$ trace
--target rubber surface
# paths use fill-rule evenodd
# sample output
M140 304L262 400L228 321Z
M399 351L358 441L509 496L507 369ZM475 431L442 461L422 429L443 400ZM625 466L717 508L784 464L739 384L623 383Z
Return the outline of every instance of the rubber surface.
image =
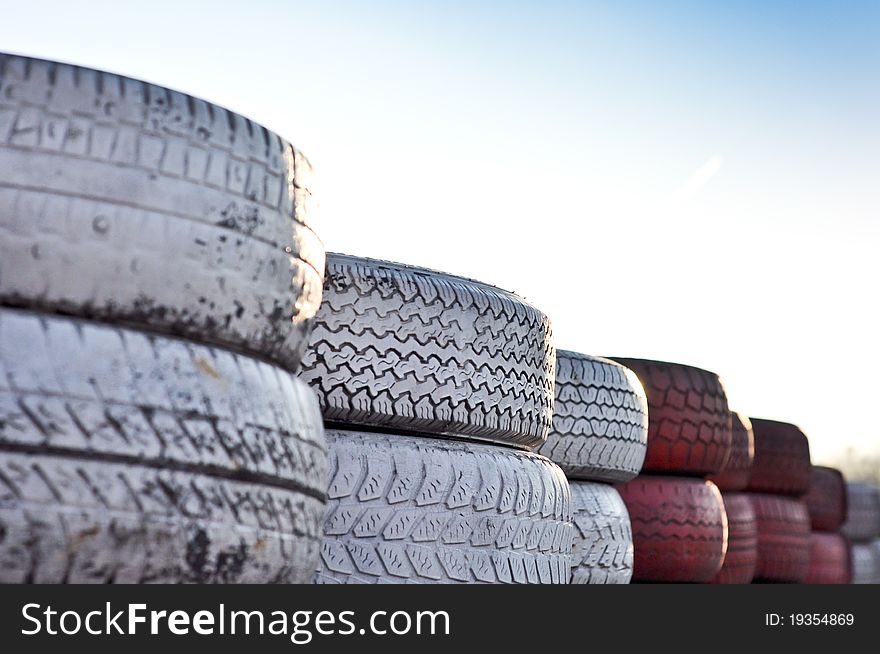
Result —
M634 543L634 560L633 581L692 582L709 582L718 572L723 564L728 534L728 526L720 492L712 482L695 479L655 476L641 476L620 486L619 490L630 516Z
M810 516L812 529L816 531L837 531L845 521L847 514L847 499L846 484L842 473L837 469L819 466L812 466L810 476L810 488L805 498Z
M880 496L876 487L862 482L848 482L847 487L848 517L840 530L853 541L869 541L880 537Z
M732 443L730 455L724 465L722 471L709 477L722 491L740 491L747 486L754 454L754 437L750 420L746 415L731 411L732 429Z
M853 543L851 546L851 552L853 568L853 578L852 583L857 584L880 584L880 540L866 543Z
M323 300L301 376L313 386L319 395L326 421L347 425L362 425L426 435L448 435L534 448L545 440L552 420L555 362L549 318L511 293L477 282L405 265L335 254L329 254Z
M722 496L728 523L728 543L724 562L718 574L712 579L712 583L723 584L751 584L757 565L757 524L755 514L748 496L746 493L723 491Z
M758 557L754 580L778 582L802 583L808 574L810 565L810 521L806 505L802 500L777 495L749 493L756 518L758 530Z
M620 495L614 487L599 483L579 481L570 481L574 530L574 539L571 578L571 584L627 584L631 580L633 565L633 541L629 515Z
M638 475L644 460L647 442L648 410L645 394L635 373L612 361L558 349L557 357L555 403L552 426L547 441L536 450L557 463L570 479L624 482Z
M326 482L326 454L319 408L309 388L278 367L223 350L166 337L84 321L5 309L0 310L0 582L304 582L310 579L317 561Z
M562 471L546 458L530 453L487 445L404 436L329 430L327 436L331 454L329 496L317 583L569 583L573 535L570 490Z
M308 324L320 305L324 248L310 227L311 167L304 156L276 135L249 120L208 102L151 84L85 68L0 53L0 304L132 325L227 346L269 358L291 369L296 368L308 339Z
M730 453L732 437L731 419L723 386L717 375L701 369L679 364L635 359L611 357L616 361L632 369L641 381L647 396L649 411L648 444L643 470L653 472L669 472L702 476L716 473L722 468Z
M755 451L747 490L756 492L800 496L809 491L811 466L809 445L807 437L796 425L771 420L751 418L754 435Z
M852 569L850 547L848 540L840 534L813 532L810 536L810 543L811 549L809 571L803 583L810 584L852 584Z

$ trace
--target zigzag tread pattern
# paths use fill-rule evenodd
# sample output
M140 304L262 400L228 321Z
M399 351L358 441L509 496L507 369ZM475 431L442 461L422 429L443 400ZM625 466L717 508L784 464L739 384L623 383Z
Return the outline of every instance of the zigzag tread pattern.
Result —
M809 490L811 466L809 443L805 434L794 424L756 418L751 418L754 434L755 452L746 489L754 492L793 495L803 495Z
M638 474L644 460L647 441L648 409L644 392L634 373L613 361L557 349L556 385L553 420L548 439L536 451L557 463L570 479L621 482L627 481Z
M555 359L549 320L542 313L510 293L476 282L413 267L329 253L322 305L315 321L310 347L303 359L302 377L317 390L326 421L429 434L461 436L533 448L545 440L552 417Z
M303 583L310 580L318 554L323 503L314 498L282 489L187 472L154 469L138 465L94 461L48 455L3 452L0 456L0 583L272 583Z
M319 583L569 583L572 552L571 498L567 481L558 466L541 456L492 446L405 436L328 430L331 478L319 569L314 580Z
M643 385L647 398L649 417L647 450L643 470L653 472L669 472L702 475L714 474L720 471L729 456L732 442L732 423L724 388L718 376L708 371L686 365L638 359L612 357L613 360L633 370Z
M806 505L802 500L776 495L757 493L748 493L756 518L758 537L758 556L755 576L756 580L783 582L802 583L809 571L810 553L810 520Z
M307 321L318 310L324 263L324 247L307 223L312 172L307 159L276 135L248 119L191 96L146 83L89 69L0 53L0 255L0 301L6 304L109 321L126 321L166 333L179 334L250 350L295 368L307 341Z
M629 513L634 541L633 581L708 582L718 573L723 563L728 535L728 525L720 492L711 482L687 478L641 476L617 487Z
M732 437L730 455L719 473L708 477L723 491L741 491L747 486L754 456L754 436L751 422L746 415L731 411L732 429Z
M631 580L633 565L633 540L629 518L625 505L614 487L598 483L570 481L572 501L572 519L574 527L574 540L571 579L571 584L627 584Z
M4 309L0 311L0 450L52 452L96 460L121 460L156 467L185 467L223 476L248 478L322 497L326 487L326 448L319 408L312 392L301 381L276 366L216 348L80 320Z
M723 492L722 496L728 524L728 543L722 567L711 583L724 584L747 584L752 581L757 563L757 527L755 514L747 494L736 492Z

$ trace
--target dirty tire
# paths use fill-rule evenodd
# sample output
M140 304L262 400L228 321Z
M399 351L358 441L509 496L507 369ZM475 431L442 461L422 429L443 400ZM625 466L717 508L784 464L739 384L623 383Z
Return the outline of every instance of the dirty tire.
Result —
M0 582L140 583L145 582L308 582L317 562L326 483L326 453L318 404L308 388L281 368L220 349L148 333L78 320L3 308L0 312L0 535Z
M336 254L328 254L323 300L315 324L310 347L304 359L302 377L318 392L326 422L367 426L427 435L447 435L534 448L545 440L552 420L555 356L548 317L515 295L477 282L410 266Z
M240 115L182 93L105 72L0 53L0 304L130 325L232 347L274 360L289 369L296 369L308 339L308 324L320 305L324 250L308 223L311 169L305 157L276 135Z
M865 543L851 543L851 552L853 571L853 576L852 583L857 584L880 584L880 541Z
M753 492L801 496L809 490L811 466L809 444L806 435L795 425L788 423L771 420L751 418L754 437L754 457L748 483L746 489Z
M810 484L809 491L804 499L807 504L813 530L830 532L837 531L845 521L847 514L847 493L845 480L841 472L833 468L818 466L812 466L810 476Z
M709 478L723 491L739 491L747 487L754 453L754 438L751 423L746 415L731 411L732 427L732 445L730 454L721 472Z
M547 440L536 451L557 463L570 479L618 482L628 481L637 475L644 459L647 441L648 411L645 395L636 375L621 365L609 360L557 349L555 404L552 426Z
M709 582L722 567L728 534L728 526L720 492L714 484L705 480L658 476L641 476L620 486L619 490L630 516L634 543L634 560L633 581L680 582Z
M867 483L859 482L849 482L847 486L848 515L841 531L853 541L868 541L880 536L880 495L875 487Z
M650 472L670 472L700 476L717 473L722 468L730 453L732 438L731 418L723 385L717 375L701 369L679 364L645 360L611 357L616 361L632 369L638 376L646 392L649 409L648 444L643 470Z
M571 584L628 584L632 576L633 562L633 540L628 512L618 492L614 487L603 484L571 480L570 484L572 501L572 519L574 526L574 539L571 578Z
M572 549L571 498L567 481L559 468L543 456L480 444L383 434L327 430L331 472L320 562L315 581L324 583L569 583Z
M758 557L754 580L761 581L800 583L804 581L809 571L810 561L810 521L806 505L802 500L777 495L748 493L756 516L758 536Z
M722 492L722 496L728 523L728 544L722 569L712 578L712 583L723 584L749 584L753 579L757 563L757 527L755 514L747 494L736 492Z
M852 570L850 544L845 537L837 533L812 532L810 536L810 560L809 571L803 583L810 584L852 584Z

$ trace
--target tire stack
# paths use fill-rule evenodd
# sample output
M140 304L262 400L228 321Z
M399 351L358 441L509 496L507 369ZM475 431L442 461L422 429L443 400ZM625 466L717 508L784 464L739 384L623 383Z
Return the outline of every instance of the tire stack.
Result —
M847 538L839 532L847 517L847 495L846 484L842 473L837 469L819 466L812 466L810 477L809 491L805 498L811 523L810 546L810 566L804 583L813 584L851 584L853 575L851 549Z
M528 451L546 439L553 415L555 356L548 317L516 296L486 284L412 266L329 253L323 299L301 375L317 392L326 425L330 456L328 498L320 560L315 577L317 583L567 583L570 575L572 535L570 490L562 470L545 457Z
M0 582L301 582L309 579L317 562L326 482L326 449L317 401L294 375L307 342L308 324L319 307L324 263L323 247L309 224L311 170L307 160L283 139L245 118L204 101L154 85L90 69L0 54Z
M685 365L637 359L613 358L619 363L633 370L641 381L647 397L649 416L647 451L641 475L618 487L632 521L634 552L633 581L652 582L710 582L720 570L724 559L728 535L728 524L721 493L706 476L720 472L729 456L732 443L731 417L722 383L714 373Z
M796 425L770 420L751 418L754 437L754 456L746 489L755 514L757 527L757 559L754 580L759 582L782 583L803 583L810 573L810 517L803 496L809 491L811 470L809 444L806 436Z
M646 397L638 378L631 370L610 360L559 350L557 354L556 385L553 422L548 440L536 450L558 464L567 476L571 487L574 540L570 583L587 584L626 584L631 580L633 565L633 540L629 515L619 493L612 484L629 481L639 473L645 456L647 442L648 410Z
M850 540L853 569L853 584L880 584L880 495L874 485L864 482L849 482L847 486L848 516L841 530Z
M748 495L742 491L747 486L754 455L754 437L751 421L743 414L732 412L732 444L731 453L721 472L710 477L721 491L728 522L728 544L722 568L712 579L712 583L725 584L749 584L753 580L757 564L757 526L755 513Z

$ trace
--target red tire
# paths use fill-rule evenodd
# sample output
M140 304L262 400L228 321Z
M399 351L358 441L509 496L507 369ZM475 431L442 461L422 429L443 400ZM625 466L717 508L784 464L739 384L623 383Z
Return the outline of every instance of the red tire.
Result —
M637 359L615 358L618 362L632 369L642 382L647 398L649 410L648 441L643 471L682 473L702 476L719 472L729 456L732 438L730 414L724 389L719 377L713 373L686 365Z
M721 472L709 478L723 491L739 491L745 488L748 484L751 466L754 456L754 439L751 422L748 417L743 414L732 412L732 442L730 455Z
M837 531L845 521L847 513L847 496L845 480L841 472L833 468L817 466L813 466L811 470L809 491L804 499L807 504L813 530L831 532Z
M850 584L852 580L852 566L849 543L847 539L838 533L829 533L813 532L810 537L810 560L809 571L804 582L808 584Z
M810 565L810 520L806 505L802 500L766 494L749 494L756 517L758 540L755 580L774 582L802 583L808 574Z
M680 582L707 582L717 574L723 562L727 537L727 522L720 492L713 483L699 479L643 476L618 487L629 512L633 531L634 558L633 581Z
M811 467L809 445L806 435L794 424L753 418L751 419L754 435L754 458L748 483L746 490L757 492L798 496L805 494L809 489Z
M728 542L726 554L721 570L716 574L711 583L726 584L750 584L755 572L757 561L757 527L755 515L748 494L733 492L723 492L722 496L728 523Z

